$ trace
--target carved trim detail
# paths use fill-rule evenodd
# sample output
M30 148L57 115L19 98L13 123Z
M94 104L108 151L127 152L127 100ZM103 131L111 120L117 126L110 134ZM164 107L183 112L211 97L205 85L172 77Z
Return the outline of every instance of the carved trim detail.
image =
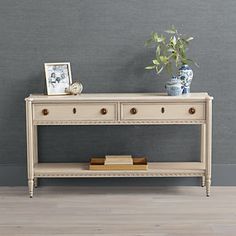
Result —
M74 120L76 121L70 120L66 120L64 121L60 120L57 120L53 121L33 121L34 125L97 125L102 124L100 125L106 124L115 125L138 124L204 124L205 122L205 120L152 120L154 121L148 120L132 120L110 121L80 121Z
M78 173L58 174L51 173L47 174L36 174L35 177L186 177L191 176L195 177L204 176L204 173L198 172L179 173L171 173L165 172L167 173Z

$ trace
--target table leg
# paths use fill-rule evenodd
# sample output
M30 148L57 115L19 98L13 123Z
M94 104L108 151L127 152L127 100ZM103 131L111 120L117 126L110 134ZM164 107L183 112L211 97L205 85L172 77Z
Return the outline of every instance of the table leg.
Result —
M201 126L201 158L200 158L202 163L204 164L204 168L206 168L206 126L207 125L203 124ZM205 173L203 177L202 175L201 182L201 186L204 187L206 185L205 180Z
M33 195L33 191L34 177L34 169L33 171L34 163L34 131L32 119L32 102L30 101L26 101L26 123L27 147L27 160L28 180L29 194L32 199Z
M35 124L33 127L33 136L34 146L33 144L34 152L34 164L38 163L38 138L37 127ZM38 178L34 177L34 187L37 188L38 186Z
M208 99L206 105L206 194L208 198L210 195L211 177L211 171L212 153L212 100L210 99Z

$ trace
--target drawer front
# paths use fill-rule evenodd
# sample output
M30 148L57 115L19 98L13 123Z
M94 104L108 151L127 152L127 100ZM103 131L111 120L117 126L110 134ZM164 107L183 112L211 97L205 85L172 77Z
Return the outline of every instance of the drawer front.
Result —
M36 121L44 121L42 120L54 121L58 120L59 121L71 120L88 121L97 120L106 121L110 120L111 121L116 120L117 114L117 105L114 103L78 103L74 104L35 104L33 108L33 119Z
M186 104L184 103L167 104L149 103L125 103L121 104L121 119L124 120L204 120L205 118L205 104L201 103Z

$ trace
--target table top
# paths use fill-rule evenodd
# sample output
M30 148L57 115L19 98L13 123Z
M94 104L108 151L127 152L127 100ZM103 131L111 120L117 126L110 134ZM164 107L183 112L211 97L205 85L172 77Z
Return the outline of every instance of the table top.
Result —
M165 93L83 93L79 95L62 95L58 96L54 95L48 96L50 95L36 94L32 94L24 100L27 100L25 101L40 102L58 102L62 101L66 102L66 101L70 102L75 101L119 101L127 100L132 101L164 101L168 102L173 101L196 101L211 100L214 98L210 96L206 92L202 92L200 93L194 93L186 94L178 96L169 96Z

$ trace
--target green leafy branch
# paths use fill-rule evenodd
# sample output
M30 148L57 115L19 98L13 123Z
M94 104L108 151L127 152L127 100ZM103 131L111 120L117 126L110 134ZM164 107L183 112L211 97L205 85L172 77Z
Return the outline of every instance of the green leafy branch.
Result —
M167 73L173 76L173 67L178 68L184 64L190 64L192 63L199 67L197 63L191 59L187 58L186 51L188 50L189 42L193 40L193 37L187 37L179 33L176 28L172 25L171 29L166 30L167 36L153 32L151 33L151 37L145 42L145 46L155 46L155 56L152 61L152 65L145 67L145 69L150 70L154 69L157 74L160 74L166 68Z

